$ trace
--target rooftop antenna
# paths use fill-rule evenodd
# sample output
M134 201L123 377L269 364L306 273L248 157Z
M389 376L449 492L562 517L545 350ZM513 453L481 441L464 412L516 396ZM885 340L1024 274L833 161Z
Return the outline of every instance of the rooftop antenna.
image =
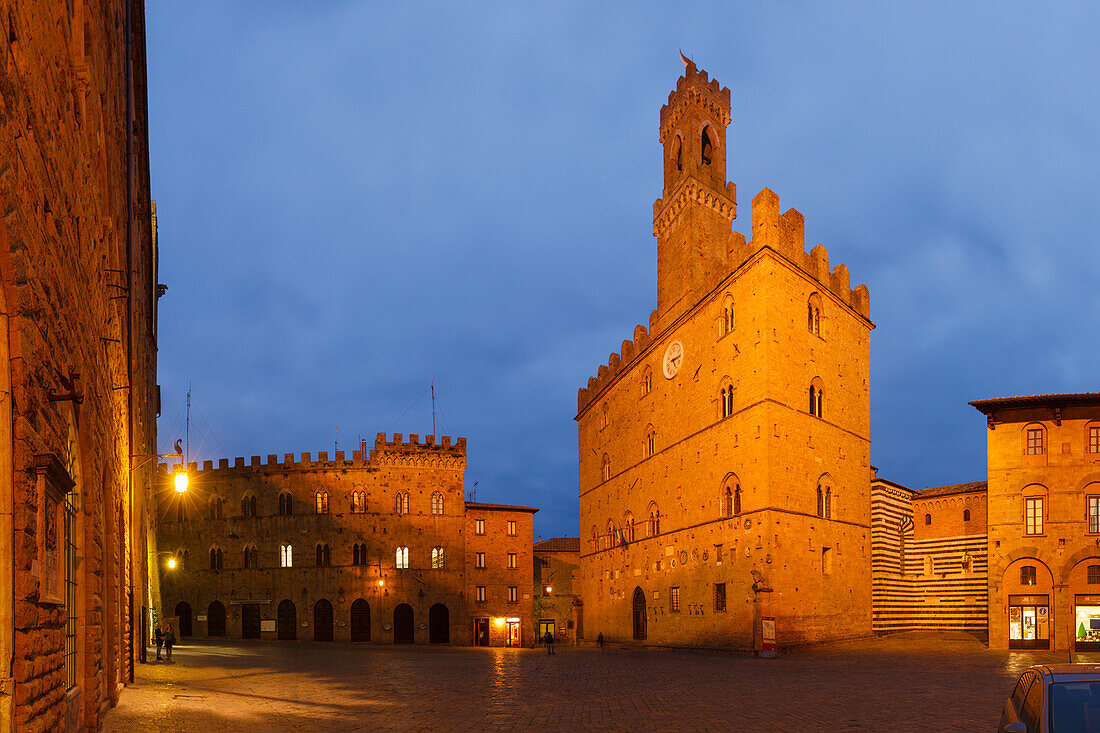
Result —
M477 480L474 482L473 493L473 501L476 502L476 492L478 484Z
M432 408L433 428L433 435L436 435L436 416L435 403L434 384L434 380L432 380L430 385L431 387Z
M334 455L338 448L338 424L336 424L336 434L334 442Z
M191 383L189 383L186 400L186 426L185 430L186 442L186 450L185 465L189 465L190 462L189 457L190 413L191 405Z

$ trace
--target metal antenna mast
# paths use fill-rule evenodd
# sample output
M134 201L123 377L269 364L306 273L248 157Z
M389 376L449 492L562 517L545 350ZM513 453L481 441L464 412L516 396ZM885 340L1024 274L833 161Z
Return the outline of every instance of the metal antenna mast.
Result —
M190 465L189 456L190 415L191 403L191 384L189 381L189 384L186 401L186 430L185 434L186 438L186 450L185 465Z
M434 379L431 383L432 412L433 422L433 435L436 435L436 415L435 404L434 383Z

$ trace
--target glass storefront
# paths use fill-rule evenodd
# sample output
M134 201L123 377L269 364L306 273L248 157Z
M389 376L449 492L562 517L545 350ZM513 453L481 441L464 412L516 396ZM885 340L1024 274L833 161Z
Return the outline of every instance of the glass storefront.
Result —
M1049 649L1050 629L1049 596L1009 596L1009 649Z
M1088 650L1100 650L1100 595L1076 595L1075 600L1075 650L1081 651Z

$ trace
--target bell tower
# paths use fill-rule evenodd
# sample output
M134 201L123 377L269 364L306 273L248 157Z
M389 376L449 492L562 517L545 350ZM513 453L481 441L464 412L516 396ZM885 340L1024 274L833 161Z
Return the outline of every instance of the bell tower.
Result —
M727 273L726 253L733 220L736 216L736 186L726 181L726 131L730 120L730 92L680 54L686 70L660 113L660 139L664 149L664 185L662 197L654 203L654 234L658 240L658 312L663 318L669 311L691 306Z

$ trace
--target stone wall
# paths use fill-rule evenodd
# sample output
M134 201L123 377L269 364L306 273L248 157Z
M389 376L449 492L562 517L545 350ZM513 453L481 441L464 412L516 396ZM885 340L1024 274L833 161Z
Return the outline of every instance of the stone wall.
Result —
M14 543L0 545L0 566L6 567L0 618L0 652L11 675L0 684L2 729L62 730L83 725L92 730L132 673L133 658L142 656L142 637L131 640L131 621L140 628L147 586L148 493L152 471L142 457L155 452L155 264L148 172L143 9L117 0L94 4L43 1L27 3L0 2L0 23L5 39L0 64L0 274L7 325L2 423L12 431L0 437L0 453L14 484L0 487L1 532ZM64 552L67 535L75 546L71 572ZM65 658L67 630L72 654L69 673ZM72 603L66 603L66 578L73 582ZM73 508L66 524L66 500Z

